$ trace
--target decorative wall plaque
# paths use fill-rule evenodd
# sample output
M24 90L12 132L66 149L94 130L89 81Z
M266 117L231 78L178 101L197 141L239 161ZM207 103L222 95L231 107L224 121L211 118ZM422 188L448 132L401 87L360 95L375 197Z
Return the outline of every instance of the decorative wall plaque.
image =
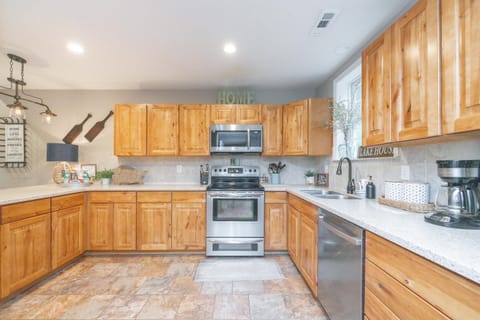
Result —
M359 147L358 152L358 159L377 158L392 158L397 156L398 152L397 153L397 148L392 147L380 146L375 146L371 147Z
M253 104L256 102L255 96L255 92L252 90L223 90L218 92L217 97L217 104Z
M26 164L26 155L25 122L23 119L19 119L6 117L2 117L0 120L0 167L15 168L24 167Z

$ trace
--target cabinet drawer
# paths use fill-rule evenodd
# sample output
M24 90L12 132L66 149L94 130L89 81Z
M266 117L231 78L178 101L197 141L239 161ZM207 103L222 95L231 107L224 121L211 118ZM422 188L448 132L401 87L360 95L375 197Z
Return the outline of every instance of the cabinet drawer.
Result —
M81 205L83 205L85 197L84 193L77 193L75 194L74 194L62 196L52 198L52 211L57 211L63 209Z
M304 200L300 198L290 194L288 196L288 204L294 207L299 211L313 218L316 218L318 214L318 209L315 205L311 204Z
M389 308L372 293L369 289L365 288L365 317L368 319L385 319L400 320Z
M31 217L36 216L50 212L50 198L46 198L44 199L36 200L32 201L24 202L8 205L1 207L1 224L3 224L20 220Z
M89 202L107 202L122 203L136 202L136 192L90 192L89 195Z
M414 293L374 264L368 260L365 261L365 288L369 290L374 295L390 310L400 319L409 319L413 320L420 319L450 319L430 304ZM471 319L469 318L458 318L461 319Z
M205 202L206 200L206 196L205 192L172 192L172 202Z
M430 261L367 231L366 240L366 257L372 262L390 275L395 279L433 305L451 318L460 319L472 319L479 318L480 312L480 304L476 303L480 300L480 286Z
M146 203L152 203L167 202L171 202L171 192L138 192L137 195L137 202Z
M287 203L288 201L286 192L265 192L265 203Z

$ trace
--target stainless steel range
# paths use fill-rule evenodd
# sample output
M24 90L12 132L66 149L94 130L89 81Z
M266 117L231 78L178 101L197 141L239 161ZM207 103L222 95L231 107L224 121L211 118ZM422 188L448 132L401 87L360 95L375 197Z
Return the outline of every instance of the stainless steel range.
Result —
M213 166L211 170L211 183L207 188L207 225L206 256L264 256L264 189L260 184L260 173L259 167L251 166Z

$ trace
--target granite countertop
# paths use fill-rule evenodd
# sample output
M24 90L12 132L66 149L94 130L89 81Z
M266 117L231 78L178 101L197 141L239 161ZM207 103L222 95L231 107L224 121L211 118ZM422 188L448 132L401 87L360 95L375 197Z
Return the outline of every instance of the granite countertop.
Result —
M462 230L442 227L424 222L422 214L408 212L378 204L375 200L367 199L353 200L331 199L322 199L314 197L302 191L303 190L316 188L302 185L272 185L266 184L265 191L287 191L319 207L329 211L363 228L387 239L475 282L480 284L480 230ZM125 185L114 185L104 186L97 183L87 187L65 187L52 184L26 187L0 189L0 205L86 191L206 191L206 185L191 184L165 183L165 184Z

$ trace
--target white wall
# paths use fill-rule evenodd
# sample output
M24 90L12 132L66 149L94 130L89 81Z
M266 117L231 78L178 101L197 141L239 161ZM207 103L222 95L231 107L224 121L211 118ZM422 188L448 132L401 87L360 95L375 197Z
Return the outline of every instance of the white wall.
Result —
M96 122L104 118L116 103L215 103L217 90L181 90L147 91L126 90L120 91L41 90L30 93L40 96L58 115L50 125L43 124L38 113L43 110L36 106L29 106L27 122L27 167L15 169L0 168L0 188L43 184L51 182L51 174L54 164L46 162L46 142L60 142L73 125L81 122L89 112L94 116L84 125L83 132L73 143L79 145L79 161L83 163L95 163L99 169L116 167L120 164L126 164L148 170L149 174L145 177L145 182L150 183L171 181L188 182L198 182L198 173L199 165L210 161L215 164L228 163L229 157L201 158L179 157L155 157L119 158L113 155L113 116L106 124L105 128L96 138L93 142L89 143L83 136ZM264 158L257 157L245 157L245 163L253 163L266 168L269 162L273 160L287 162L287 166L282 174L282 178L289 183L303 183L303 168L311 168L320 167L322 161L317 158ZM258 103L284 103L313 96L314 88L301 89L256 90L256 98ZM182 174L176 175L172 169L178 162L185 166ZM8 109L0 106L0 116L8 115ZM11 102L5 97L0 97L6 104Z

